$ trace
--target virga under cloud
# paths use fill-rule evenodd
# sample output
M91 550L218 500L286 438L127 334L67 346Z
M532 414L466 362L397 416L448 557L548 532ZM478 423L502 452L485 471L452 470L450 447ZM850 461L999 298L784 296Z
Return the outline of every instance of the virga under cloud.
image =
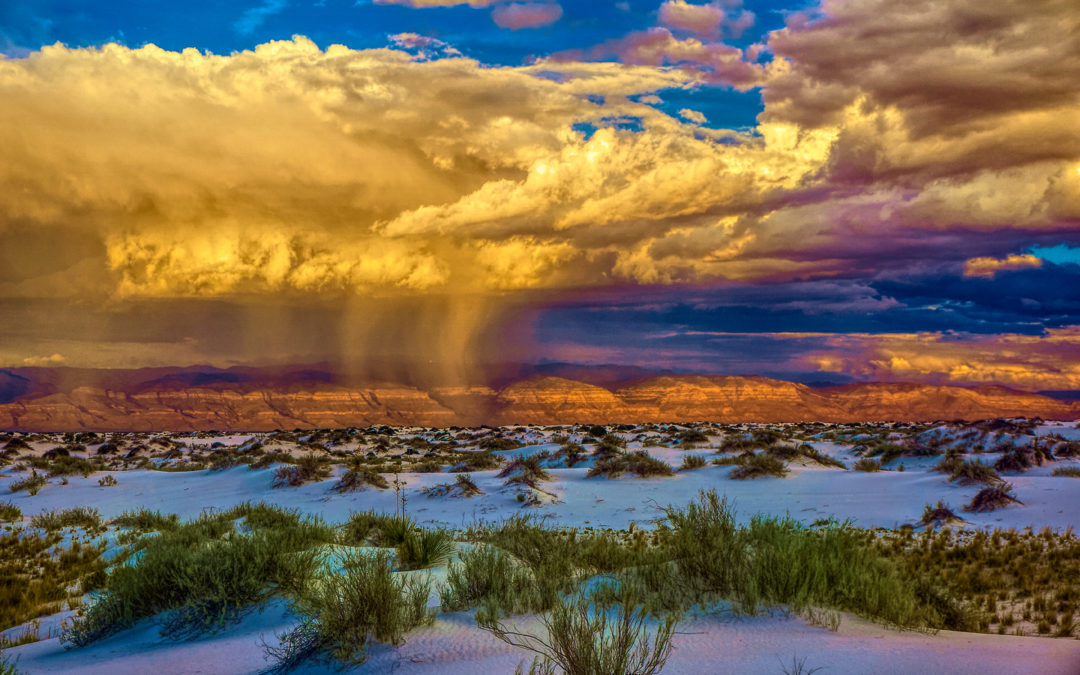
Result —
M828 345L803 345L798 368L865 377L998 381L1031 388L1074 380L1071 320L1032 291L1023 328L1001 322L997 338L981 338L996 319L964 314L965 294L932 300L900 293L925 278L1006 284L1033 269L1052 276L1072 265L1041 267L1033 248L1080 243L1080 11L1070 2L832 2L787 16L784 28L734 42L769 13L760 7L670 0L641 15L642 25L571 49L557 48L518 64L489 64L445 37L403 26L377 48L321 47L301 36L226 55L144 46L48 47L0 63L0 233L9 270L0 274L0 295L7 303L49 298L75 302L229 301L256 309L260 304L407 299L472 306L440 358L476 358L476 337L512 307L532 310L585 293L648 286L671 302L694 289L783 288L794 303L813 280L832 280L837 296L817 301L850 320ZM408 5L414 13L491 10L497 30L572 24L581 10L566 3L384 1L377 4ZM723 128L695 107L666 108L665 97L723 90L760 91L763 107L753 128ZM853 328L861 314L842 289L876 286L878 301L908 324L867 332ZM561 335L557 342L523 341L534 358L562 358L573 336ZM944 338L928 306L968 318ZM581 333L577 344L598 352L630 348ZM49 354L3 353L13 363ZM691 319L673 328L700 334ZM1043 356L996 358L1010 350ZM813 303L803 303L801 317L814 317Z

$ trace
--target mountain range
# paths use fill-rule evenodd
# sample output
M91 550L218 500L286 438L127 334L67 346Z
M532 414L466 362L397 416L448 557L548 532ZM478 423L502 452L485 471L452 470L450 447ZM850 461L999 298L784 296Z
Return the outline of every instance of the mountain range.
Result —
M1048 419L1080 419L1080 404L998 386L963 387L906 383L858 383L818 388L787 381L756 376L667 375L638 377L619 383L607 373L601 376L607 386L538 372L500 385L419 386L388 382L359 384L346 382L329 370L313 367L216 369L203 367L126 370L97 370L66 368L17 368L0 370L0 429L39 431L261 430L382 425L453 426L531 424L690 422L796 422L923 421L1024 416Z

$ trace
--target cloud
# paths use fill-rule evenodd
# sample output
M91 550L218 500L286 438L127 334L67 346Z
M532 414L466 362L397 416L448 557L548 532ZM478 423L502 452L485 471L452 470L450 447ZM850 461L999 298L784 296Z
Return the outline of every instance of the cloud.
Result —
M978 257L967 260L964 265L964 276L988 277L992 278L998 271L1004 271L1035 267L1040 267L1043 263L1042 259L1030 254L1023 254L1019 255L1010 255L1001 259L990 257Z
M576 50L554 55L557 60L602 60L609 57L616 57L620 62L636 65L665 66L677 66L707 82L714 84L727 84L743 90L762 84L765 70L762 66L747 60L741 49L719 42L704 42L695 38L679 40L667 28L658 27L631 33L621 38L611 40L585 50Z
M373 0L375 4L389 4L402 5L414 8L448 7L466 5L475 8L487 7L500 1L501 0Z
M659 7L658 18L660 23L669 28L691 32L704 38L713 39L719 38L724 28L731 37L738 37L748 28L753 25L755 18L753 13L745 10L735 13L729 13L725 6L732 3L711 2L703 5L689 3L684 0L668 0Z
M499 27L514 30L543 27L554 23L563 16L563 8L557 3L549 2L527 3L513 3L496 6L492 11L492 19Z
M254 32L265 21L267 17L278 14L288 7L288 0L265 0L262 4L244 11L240 19L233 24L235 30L242 35L248 35Z
M47 367L53 367L65 364L67 360L61 353L54 353L48 356L35 356L22 359L22 364L26 366Z
M991 331L999 320L1036 329L1066 325L1074 309L1035 288L1066 274L1052 265L1018 267L1007 275L1016 292L994 286L993 276L960 276L969 260L1004 260L1037 244L1073 243L1080 224L1080 138L1074 133L1080 90L1078 10L1064 2L948 3L855 1L825 4L812 15L794 15L759 48L744 50L659 27L519 67L491 67L455 53L435 39L410 32L390 37L395 49L320 48L301 36L226 56L114 45L85 50L52 45L23 59L0 60L0 118L0 263L0 299L69 298L83 303L194 300L247 302L355 298L392 301L479 298L509 304L622 286L779 284L854 279L902 301L946 289L951 297L934 296L943 323L958 316ZM714 85L761 90L765 109L751 130L712 129L690 108L672 116L649 104ZM478 327L461 324L456 343L467 344ZM489 306L474 315L488 322L497 312ZM765 48L774 59L751 59Z
M1080 389L1080 327L1050 330L1045 336L1035 336L1008 334L979 336L949 335L930 333L911 335L838 335L828 339L826 348L806 357L806 363L823 371L845 374L859 379L974 384L999 383L1031 391Z
M684 108L684 109L679 110L679 115L685 119L695 123L702 124L707 123L707 117L699 111Z

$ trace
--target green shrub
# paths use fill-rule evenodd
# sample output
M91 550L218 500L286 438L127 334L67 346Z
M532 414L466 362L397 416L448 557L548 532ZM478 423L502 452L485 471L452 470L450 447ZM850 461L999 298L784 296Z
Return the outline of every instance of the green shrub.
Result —
M610 607L594 601L584 593L579 593L569 600L560 599L541 620L546 636L522 632L499 621L497 616L489 613L478 613L478 624L509 645L525 649L537 655L530 672L539 673L597 674L606 673L618 674L653 675L662 669L670 653L672 636L678 616L665 615L655 632L650 632L645 625L649 612L643 607L620 603L613 617Z
M737 467L729 473L729 478L740 480L771 476L783 478L787 475L788 471L783 461L766 453L757 453L743 457Z
M969 485L974 483L993 484L1002 480L993 467L978 460L962 461L952 463L949 478L950 482L955 481L962 485Z
M86 459L80 457L64 456L60 456L49 464L49 475L52 477L60 476L79 475L86 477L95 472L104 468L104 464L94 463Z
M9 486L10 491L14 493L25 489L31 496L36 495L39 491L48 481L34 470L30 476L22 480L12 482Z
M861 458L854 463L852 467L855 470L865 472L876 472L881 470L882 466L881 462L873 459Z
M97 531L105 528L101 515L96 509L84 507L74 507L69 509L48 511L32 517L29 526L43 529L49 532L57 531L64 528L81 528L88 531Z
M705 457L698 455L684 455L678 471L687 471L694 470L705 467L707 464Z
M62 641L79 648L131 625L142 618L168 611L162 630L164 636L184 638L219 629L238 618L245 609L261 602L275 592L298 593L305 589L316 567L318 558L311 541L298 530L286 528L261 530L240 535L222 518L203 518L150 538L140 540L141 553L110 572L104 593L83 610L61 637ZM226 533L233 535L226 538L213 538Z
M341 572L331 574L296 601L294 609L302 618L301 624L291 632L282 636L281 647L266 647L269 656L277 662L277 670L288 670L313 657L325 653L345 664L360 664L365 660L367 645L373 640L397 645L402 642L406 633L416 627L430 622L433 617L425 606L431 589L429 581L410 576L406 578L392 573L389 554L381 552L372 556L353 551L346 554Z
M313 454L308 454L297 459L294 465L280 467L275 474L272 486L276 488L285 486L294 487L302 485L306 483L324 480L330 476L329 459Z
M653 589L676 597L683 592L695 604L711 594L732 600L740 611L754 612L760 604L782 604L799 612L809 606L836 608L905 627L938 626L943 620L939 612L925 600L922 589L873 548L871 542L859 531L847 525L831 523L819 528L806 528L790 518L756 516L746 528L737 527L732 509L713 491L707 491L684 509L666 508L668 525L661 543L670 559L675 561L677 573L659 577L665 588Z
M536 604L531 594L534 586L532 575L503 551L495 547L481 544L460 552L458 561L449 566L446 583L440 590L440 603L443 611L459 611L481 605L498 608L509 613L518 613L527 611Z
M0 502L0 522L11 522L20 521L22 518L22 513L20 508L9 502Z
M958 518L955 514L949 507L939 500L935 506L925 505L922 516L920 520L921 524L929 526L933 524L943 524Z
M493 454L489 451L482 452L472 452L464 453L461 457L461 461L450 470L453 473L480 471L495 469L500 467L503 460L498 456Z
M398 561L406 569L418 569L432 567L443 564L453 555L455 548L453 538L447 531L440 529L431 530L425 529L409 531L403 541L397 546Z
M625 473L630 473L642 478L657 476L670 476L674 474L672 467L665 462L655 458L643 451L628 453L618 453L597 459L594 465L586 474L586 478L601 476L609 478L616 478Z
M336 492L341 493L351 492L362 488L367 484L379 489L385 489L389 488L389 484L385 478L373 468L364 468L362 469L352 469L346 472L331 489Z

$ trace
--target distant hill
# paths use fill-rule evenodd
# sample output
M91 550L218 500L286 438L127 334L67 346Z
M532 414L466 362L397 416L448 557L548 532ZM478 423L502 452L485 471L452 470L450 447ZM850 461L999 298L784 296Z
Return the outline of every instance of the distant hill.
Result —
M904 383L859 383L817 388L783 380L752 376L650 375L635 378L642 371L606 366L592 371L559 365L491 387L481 385L420 388L393 382L348 383L322 366L212 368L208 367L102 371L67 368L19 368L0 370L0 428L30 430L252 430L356 426L379 424L439 426L490 424L540 424L676 422L921 421L1025 416L1058 419L1080 419L1080 403L994 386L961 387ZM588 376L590 382L548 373Z

